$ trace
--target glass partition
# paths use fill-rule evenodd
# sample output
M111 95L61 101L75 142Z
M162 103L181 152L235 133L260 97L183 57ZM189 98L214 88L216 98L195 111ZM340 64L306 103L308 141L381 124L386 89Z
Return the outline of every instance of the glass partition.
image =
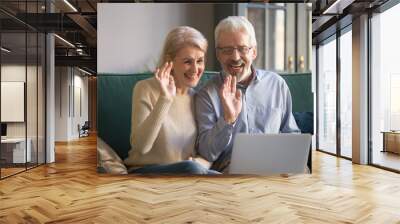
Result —
M37 141L37 120L37 108L38 103L37 100L37 94L38 90L37 86L38 66L37 67L38 59L38 51L37 46L38 36L36 32L27 32L27 53L28 51L27 60L27 97L26 101L27 107L26 106L27 116L27 144L28 142L27 150L30 151L29 155L30 157L27 164L28 168L32 167L37 165L37 150L38 146Z
M40 166L40 164L44 164L46 159L45 142L45 92L46 94L45 87L46 87L45 83L46 79L45 80L46 51L45 47L46 43L45 34L41 33L38 33L38 56L37 73L38 71L37 80L37 103L38 101L37 110L37 132L38 130L37 137L37 162Z
M0 88L1 92L1 115L2 137L0 147L0 178L4 178L11 175L21 172L45 162L45 68L45 61L46 57L45 46L45 35L38 30L27 23L23 22L17 18L24 16L26 12L31 13L40 13L44 12L44 1L9 1L0 3L0 7L15 10L15 15L11 13L0 12L0 38L1 52L0 63L1 69L0 78L1 84ZM38 17L31 17L34 19Z
M6 126L6 133L2 133L1 146L1 176L4 177L26 170L26 161L30 162L30 151L26 149L26 106L25 102L26 96L26 80L27 68L26 61L27 57L26 38L26 32L3 33L1 35L1 44L2 48L1 57L1 107L1 123Z

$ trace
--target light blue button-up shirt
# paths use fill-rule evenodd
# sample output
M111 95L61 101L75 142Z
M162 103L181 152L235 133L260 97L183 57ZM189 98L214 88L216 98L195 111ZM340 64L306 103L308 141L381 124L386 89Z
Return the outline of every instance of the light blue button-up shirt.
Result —
M198 153L210 162L214 162L222 152L230 152L233 145L233 139L236 133L281 133L300 132L292 113L292 102L290 92L286 83L282 77L275 73L263 70L256 70L254 78L250 83L247 88L241 88L242 94L242 109L240 114L236 121L232 124L226 123L223 117L223 108L221 104L218 92L223 82L223 74L221 73L212 79L199 91L195 97L195 108L198 127Z

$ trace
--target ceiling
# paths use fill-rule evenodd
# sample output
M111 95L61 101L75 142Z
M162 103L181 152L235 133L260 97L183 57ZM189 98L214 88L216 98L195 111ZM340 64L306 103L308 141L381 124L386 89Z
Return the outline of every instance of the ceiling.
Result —
M83 67L96 73L97 41L97 3L110 2L167 2L165 1L149 1L87 0L47 0L47 8L45 0L20 1L16 0L1 0L0 5L0 18L2 33L2 43L8 42L8 46L20 50L22 55L23 48L17 46L24 46L25 38L23 38L26 27L28 31L53 32L59 36L55 38L55 43L56 65L75 66ZM335 33L337 28L344 27L351 23L353 17L369 10L373 10L389 0L321 0L301 1L293 0L284 2L300 3L309 2L313 3L312 31L313 37L313 43L315 44ZM28 44L27 52L34 52L31 48L36 48L35 41ZM267 2L283 2L279 1L271 0ZM207 2L205 1L197 0L196 2ZM67 44L63 39L69 42Z
M97 2L107 2L109 1L86 0L71 0L67 1L61 0L48 0L46 5L46 1L31 1L1 0L0 5L0 18L2 34L2 45L13 51L9 54L3 56L3 60L15 61L23 55L27 55L27 58L31 58L36 52L37 48L42 49L45 45L41 43L36 43L36 33L52 32L58 35L55 38L55 60L56 66L78 66L87 70L92 73L96 73L96 64L97 50L96 52L97 38L96 32L97 24ZM25 40L25 31L29 32ZM30 35L30 32L35 33Z
M318 0L314 2L313 7L312 30L313 44L317 44L331 36L335 34L338 29L341 29L351 24L353 18L366 13L370 12L374 12L390 0Z

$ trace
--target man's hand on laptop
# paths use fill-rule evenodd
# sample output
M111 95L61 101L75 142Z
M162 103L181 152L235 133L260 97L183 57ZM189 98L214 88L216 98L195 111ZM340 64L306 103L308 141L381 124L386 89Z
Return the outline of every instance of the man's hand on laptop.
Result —
M228 75L225 79L223 84L220 89L220 93L221 101L223 107L224 113L224 119L227 123L231 124L235 122L241 111L242 107L242 94L240 90L236 89L237 78L234 76Z

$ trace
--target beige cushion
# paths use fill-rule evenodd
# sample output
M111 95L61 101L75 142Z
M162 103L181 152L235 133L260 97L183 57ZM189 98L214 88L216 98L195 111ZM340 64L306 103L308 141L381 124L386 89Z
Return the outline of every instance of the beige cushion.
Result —
M108 144L104 142L101 138L97 137L97 151L98 167L101 167L106 173L115 174L128 174L127 169L122 160Z

